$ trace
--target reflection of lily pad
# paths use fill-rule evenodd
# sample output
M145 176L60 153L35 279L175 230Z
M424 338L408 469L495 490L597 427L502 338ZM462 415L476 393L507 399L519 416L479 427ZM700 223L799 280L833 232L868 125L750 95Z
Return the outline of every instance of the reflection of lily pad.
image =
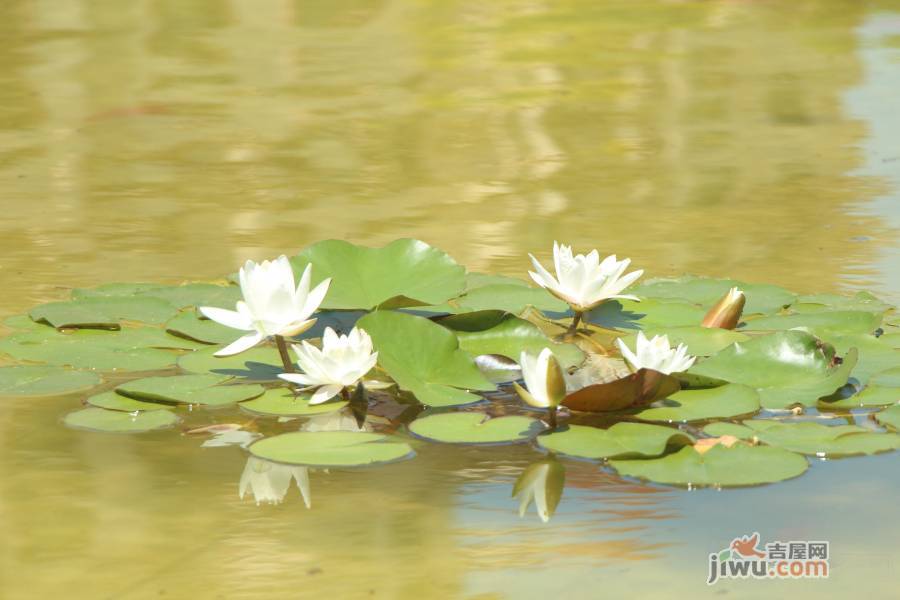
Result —
M399 460L413 457L413 450L409 445L382 434L360 432L329 431L325 432L292 432L260 440L250 445L249 450L254 456L280 463L325 467L346 467L365 466Z
M662 279L652 280L631 288L630 292L641 298L668 299L680 299L709 308L732 287L737 287L744 291L746 296L745 315L760 313L771 313L791 304L796 298L794 294L776 285L749 283L726 279L712 279L686 276L678 279Z
M454 261L449 255L418 240L399 239L381 248L370 248L339 240L327 240L313 244L291 259L296 271L301 273L308 263L313 263L312 276L313 285L331 276L332 282L321 308L329 309L372 309L381 305L393 307L439 304L463 291L465 284L465 269Z
M136 296L134 297L99 297L49 303L34 308L29 314L36 321L42 321L58 328L76 327L114 329L119 327L122 321L134 321L157 325L165 322L175 314L177 308L165 300L157 298Z
M900 431L900 404L897 404L885 409L875 414L874 417L878 423L887 428L893 429L896 431Z
M276 347L264 345L256 347L236 355L224 357L217 357L213 354L221 348L215 347L204 348L179 357L177 363L183 370L194 373L210 373L244 378L248 380L261 381L280 381L278 374L285 372Z
M310 394L295 394L292 390L285 388L273 388L266 391L263 395L240 404L242 408L255 414L270 416L283 416L287 417L306 416L333 412L347 405L344 401L334 401L313 405L308 404Z
M522 351L537 355L546 347L550 348L563 368L580 365L584 358L584 353L574 344L552 342L535 324L514 316L508 316L495 326L481 331L462 331L457 333L460 347L474 356L491 354L504 356L518 361Z
M72 428L103 432L124 433L135 433L168 428L179 422L179 418L172 412L164 410L132 413L90 407L67 414L63 420L65 425Z
M369 333L379 354L378 362L400 387L411 392L424 404L435 406L445 406L465 404L481 401L481 397L459 388L486 391L496 389L481 373L475 364L472 357L458 347L457 338L451 331L424 318L392 311L378 311L361 318L358 325Z
M718 418L728 418L757 412L760 408L759 399L756 391L750 387L738 384L730 384L719 387L696 390L682 390L663 400L661 406L646 409L637 414L637 418L650 421L685 422Z
M48 366L9 366L0 368L0 396L18 397L51 396L72 393L87 390L101 383L101 378L94 373L70 370L62 367Z
M663 454L668 446L679 445L690 445L694 439L688 434L673 428L655 425L620 422L605 430L587 426L571 425L565 430L537 437L538 445L549 451L588 459L654 457Z
M137 399L144 399L152 401L171 402L190 404L219 405L229 404L251 399L260 396L265 390L262 386L256 385L235 384L227 385L230 377L207 374L198 374L162 377L148 377L127 382L115 388L117 393Z
M109 391L91 396L87 399L87 403L98 408L128 412L143 411L149 411L173 408L173 405L135 399L124 396L113 391Z
M808 467L808 462L803 456L780 448L765 446L749 446L739 443L729 447L722 444L714 446L702 454L690 447L686 447L676 453L655 459L633 460L613 460L609 463L623 476L640 478L667 484L717 486L725 487L755 485L785 480L801 475Z
M858 393L848 397L833 400L831 399L823 399L818 402L818 407L823 409L836 410L840 409L847 410L858 408L888 406L900 402L900 388L888 387L882 387L873 385L869 385Z
M900 435L879 433L853 425L830 426L812 422L784 423L774 421L753 420L745 421L743 425L725 424L710 424L703 431L713 436L730 435L748 440L756 437L760 442L795 452L823 457L835 457L878 453L900 448Z
M526 441L539 433L544 428L537 420L523 416L508 416L488 419L484 414L473 412L457 412L436 414L420 418L410 424L409 429L414 435L434 441L446 443L471 444L493 444L512 443Z

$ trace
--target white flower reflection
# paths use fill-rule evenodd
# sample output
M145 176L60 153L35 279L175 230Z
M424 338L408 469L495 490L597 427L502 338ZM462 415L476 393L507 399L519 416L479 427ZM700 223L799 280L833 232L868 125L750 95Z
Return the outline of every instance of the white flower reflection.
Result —
M241 476L239 487L239 495L242 500L249 491L257 503L279 504L283 501L291 485L291 480L295 481L307 508L311 507L311 498L308 467L284 465L271 462L251 456L248 460Z

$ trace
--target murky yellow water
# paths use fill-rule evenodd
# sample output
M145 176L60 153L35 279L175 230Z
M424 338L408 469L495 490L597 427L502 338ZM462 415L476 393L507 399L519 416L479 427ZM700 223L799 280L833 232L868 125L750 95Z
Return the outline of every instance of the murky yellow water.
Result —
M443 248L472 268L523 275L526 251L546 252L554 239L625 255L654 275L690 272L778 283L804 292L872 288L894 302L900 300L897 235L900 224L900 124L895 100L900 86L900 7L890 0L761 2L553 1L419 1L3 0L0 14L0 317L64 295L68 288L119 280L176 281L230 273L241 260L288 253L326 236L379 245L400 236L418 237ZM684 491L623 481L589 463L567 462L567 486L557 516L546 526L532 513L520 521L509 495L516 475L538 455L528 448L451 449L425 445L415 460L369 471L313 473L310 511L293 488L283 506L259 506L236 495L245 456L238 448L199 449L199 440L167 434L117 437L66 430L56 420L80 400L3 401L0 412L0 598L665 598L725 594L729 597L896 597L898 455L818 463L800 480L740 491ZM756 529L765 538L831 540L833 573L829 581L706 583L707 554Z

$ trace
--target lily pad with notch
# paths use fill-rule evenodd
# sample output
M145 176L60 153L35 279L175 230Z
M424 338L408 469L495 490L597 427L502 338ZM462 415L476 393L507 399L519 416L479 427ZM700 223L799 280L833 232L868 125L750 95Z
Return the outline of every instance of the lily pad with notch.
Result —
M260 440L250 445L249 450L252 455L278 463L304 465L318 467L361 467L397 461L414 457L414 451L409 445L390 436L376 433L336 431L321 431L317 432L294 432L282 434Z
M524 442L531 439L544 430L544 426L536 419L518 415L489 418L484 414L476 412L453 412L435 414L419 418L409 425L409 431L416 436L432 441L453 444L488 444L492 445Z
M143 378L127 382L118 386L115 391L122 395L141 400L215 406L231 404L254 398L263 394L266 390L261 385L229 383L232 377L210 374L168 376Z
M753 388L739 384L728 384L723 386L706 389L680 391L661 401L660 405L645 409L635 415L636 418L649 421L661 421L673 423L680 423L720 418L729 418L757 413L760 408L759 396Z
M221 357L213 356L220 347L208 347L178 357L177 363L180 368L191 373L209 373L242 378L249 381L281 381L277 376L285 371L276 348L272 346L262 345L236 355Z
M749 420L740 425L713 423L704 428L704 432L714 436L730 435L747 440L756 439L762 443L807 455L834 458L846 456L865 455L889 451L900 448L900 435L876 432L854 425L845 425L831 426L813 422L784 423L775 421L759 420Z
M174 404L154 402L147 400L140 400L132 398L119 394L114 391L108 391L88 397L86 401L89 405L99 408L127 412L131 413L141 411L165 410L174 408Z
M691 435L674 428L656 425L620 422L606 429L576 425L570 425L566 429L538 437L537 442L540 447L549 451L576 457L590 459L656 457L666 452L667 448L693 444L694 439Z

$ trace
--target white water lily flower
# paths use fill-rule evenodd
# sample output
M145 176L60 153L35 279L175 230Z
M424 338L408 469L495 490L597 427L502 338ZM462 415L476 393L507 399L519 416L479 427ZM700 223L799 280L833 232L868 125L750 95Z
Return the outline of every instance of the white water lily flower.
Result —
M570 305L574 311L580 313L590 310L606 300L619 298L638 300L635 296L621 294L625 289L643 274L643 269L624 274L630 263L630 258L618 261L615 255L608 256L601 261L597 249L586 255L573 255L571 247L554 242L554 262L556 277L547 271L533 255L529 254L536 272L528 272L533 280L539 285Z
M340 393L346 387L354 386L376 365L378 353L374 352L371 337L363 330L354 326L349 335L339 335L329 326L324 332L321 350L304 340L301 345L292 345L297 356L297 363L304 373L285 373L278 375L282 379L316 389L309 401L311 405L323 403Z
M631 351L621 338L616 340L623 358L634 371L644 368L654 370L666 374L687 371L697 359L687 353L687 348L684 344L680 344L675 348L671 347L667 335L655 336L648 340L642 331L637 333L635 353Z
M252 493L257 504L263 503L278 504L283 500L287 493L292 480L295 480L307 508L311 507L311 500L308 471L308 467L282 465L251 456L249 457L242 474L239 486L239 495L242 500L248 490Z
M539 408L546 408L557 407L565 397L566 391L564 376L562 369L550 348L544 348L537 357L522 351L520 358L520 365L525 385L525 390L515 382L514 387L520 396L527 404Z
M272 261L264 261L258 264L248 260L240 270L239 279L243 299L237 302L235 311L214 307L200 307L200 312L208 318L228 327L250 332L214 354L217 356L226 356L243 352L272 336L294 336L306 330L316 322L310 318L322 302L328 290L330 278L323 281L310 292L311 264L307 265L296 288L292 267L287 257L283 255Z
M534 502L538 515L544 523L549 521L560 501L563 489L565 476L564 469L560 463L552 458L531 464L524 470L515 483L513 489L513 497L520 501L519 516L523 518L530 503Z

